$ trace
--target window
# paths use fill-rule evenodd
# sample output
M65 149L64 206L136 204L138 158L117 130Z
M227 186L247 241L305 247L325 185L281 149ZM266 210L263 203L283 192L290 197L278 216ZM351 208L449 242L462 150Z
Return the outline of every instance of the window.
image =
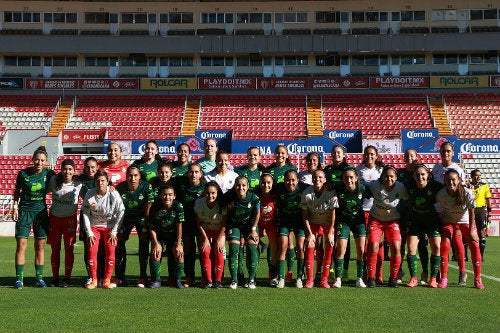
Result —
M4 65L7 66L16 66L14 67L22 66L31 67L40 66L41 64L41 57L19 56L8 56L4 57Z
M189 23L193 23L193 13L186 12L184 13L169 13L169 23L180 23L184 24Z
M249 14L247 13L237 13L236 16L236 23L249 23Z
M305 12L287 12L285 13L275 13L275 23L307 23L308 21L307 13Z
M108 13L96 13L88 12L84 14L86 24L103 24L110 23L110 14Z
M14 23L36 23L40 22L41 17L41 13L31 12L11 12L7 11L5 12L4 13L4 20L5 22Z
M262 23L263 19L263 14L261 13L250 13L250 23Z
M336 11L332 11L330 12L316 12L316 23L333 23L340 22L340 12Z
M121 16L121 22L124 23L135 24L148 23L147 21L148 15L145 13L122 13Z
M114 57L85 57L84 62L85 66L88 67L102 67L117 66L118 58Z
M250 57L237 57L236 60L236 66L249 66L250 63L249 58Z
M232 66L233 62L232 58L228 57L202 57L201 60L201 66L208 66L206 67L215 66ZM192 66L192 60L191 58L190 66Z
M308 66L308 57L306 56L287 56L283 57L276 57L275 60L275 65L282 66Z
M484 11L484 19L497 19L498 17L498 10L496 9L487 9L485 10Z

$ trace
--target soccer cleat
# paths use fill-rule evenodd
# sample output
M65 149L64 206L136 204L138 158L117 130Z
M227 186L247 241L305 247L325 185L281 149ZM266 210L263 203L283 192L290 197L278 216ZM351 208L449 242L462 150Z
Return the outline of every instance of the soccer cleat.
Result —
M90 282L87 282L87 284L85 286L86 289L93 289L97 288L98 283L97 279L90 279Z
M480 279L475 279L474 283L474 287L477 289L483 289L486 287L483 284L481 279L479 278Z
M394 288L398 288L399 286L399 285L396 278L389 278L388 285L388 287Z
M42 288L46 288L47 286L44 280L43 279L39 279L36 284L36 287Z
M412 276L410 280L406 285L408 287L412 288L418 286L418 282L416 277L414 276Z
M428 273L426 272L422 272L421 275L420 280L420 284L425 285L427 284L428 278Z
M161 282L159 281L155 281L151 283L149 287L149 288L153 289L160 288L161 286Z
M207 282L204 286L203 288L206 289L211 289L213 286L212 282Z
M63 288L68 288L70 285L70 278L64 278L63 282L61 286Z
M329 284L327 279L322 279L320 282L320 283L319 287L322 288L327 288L325 289L331 288Z
M283 289L285 286L285 280L281 278L279 278L277 283L276 288Z
M287 271L285 278L285 282L291 282L293 278L293 272L291 271Z
M14 288L17 289L22 289L23 287L23 282L21 280L17 280L14 285Z
M312 279L308 279L307 281L306 279L306 283L304 287L308 289L313 288L314 285L314 281Z
M213 284L213 288L217 289L221 289L222 287L222 285L220 281L216 281L214 285Z
M303 288L303 282L302 278L297 278L296 281L296 288L300 288L299 289Z
M448 283L448 279L446 278L441 278L441 280L439 284L438 283L438 288L447 288Z
M341 288L342 284L341 278L337 277L339 278L335 278L334 283L332 285L333 288Z
M366 284L364 282L362 278L357 278L356 281L356 287L359 288L366 288Z
M59 287L60 285L60 283L59 278L54 278L49 285L51 287Z
M175 287L178 289L184 289L185 287L184 283L183 285L182 282L180 280L176 280L175 283Z
M103 279L101 278L98 280L97 287L102 287L103 285Z
M255 280L252 280L247 283L247 288L250 289L256 289L256 285L254 281Z
M367 285L370 288L375 288L376 285L375 278L368 278Z
M139 278L141 279L138 279L137 283L137 287L141 288L145 288L146 280L143 278Z
M192 277L187 277L189 278L186 278L186 280L184 284L184 288L189 288L192 284L193 286L194 280Z
M379 278L380 279L376 279L376 284L379 285L383 285L384 284L383 280Z
M461 272L459 276L459 280L458 285L461 286L466 286L467 274L466 272Z
M115 288L116 285L112 283L110 279L104 279L103 284L103 289L111 289Z
M270 286L272 287L276 287L278 283L278 278L272 278L270 281Z
M230 289L237 289L238 285L237 283L238 282L232 281L229 286Z
M435 277L431 277L428 283L427 283L430 289L431 288L437 288L438 286L437 282Z

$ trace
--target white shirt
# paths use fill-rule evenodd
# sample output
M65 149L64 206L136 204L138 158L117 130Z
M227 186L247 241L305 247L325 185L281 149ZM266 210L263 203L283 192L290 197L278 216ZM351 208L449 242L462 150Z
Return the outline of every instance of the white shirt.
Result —
M453 169L457 171L462 182L462 183L465 182L465 174L462 168L455 163L453 163L449 166L448 167L444 167L441 163L436 163L438 164L435 164L431 172L432 172L434 179L439 182L443 184L444 184L444 175L447 170Z
M451 196L447 193L446 188L442 188L436 195L436 200L442 208L442 212L441 219L444 223L450 223L467 224L470 222L469 219L468 210L475 207L475 199L473 193L470 189L466 188L465 187L466 201L465 205L461 206L457 206L455 202L455 198Z
M52 215L59 217L68 217L76 214L78 207L79 193L83 184L79 181L73 181L69 183L63 183L60 189L56 189L56 180L57 176L53 176L50 181L49 185L49 189L52 193L52 204L50 210Z
M365 166L364 164L361 164L356 167L356 171L358 175L360 183L366 185L369 183L379 179L381 175L382 169L377 167L376 166L370 169ZM363 202L363 210L366 211L370 211L371 208L373 204L373 198L369 198L371 199L364 199Z
M300 206L302 210L307 210L308 216L308 220L310 224L314 224L329 225L331 221L330 216L330 212L335 209L339 207L338 203L338 199L334 190L330 191L324 190L319 197L316 197L315 191L313 186L310 186L304 190L301 197L301 202Z
M91 226L98 227L102 227L111 229L111 233L115 237L122 222L125 209L123 202L118 191L109 192L109 188L104 196L99 197L96 192L96 188L90 190L86 193L82 207L83 216L86 230L89 237L94 235L91 230Z
M303 170L298 174L299 178L300 181L306 184L312 185L312 174L308 171L310 170Z
M400 219L400 214L398 210L398 206L401 202L401 200L408 200L409 196L405 186L400 182L396 181L392 190L388 192L380 181L375 181L366 185L370 190L373 196L373 204L370 210L370 214L376 219L380 221L390 221Z
M206 182L213 181L217 182L217 183L220 187L223 193L225 193L229 190L233 188L235 181L235 180L238 176L239 175L235 172L230 170L226 171L228 172L223 176L218 175L216 170L214 170L205 175L205 178Z
M227 214L227 210L225 207L221 209L219 203L215 204L213 208L209 208L206 203L206 198L203 197L196 200L194 206L194 211L199 221L202 228L206 230L216 231L220 230L223 217Z

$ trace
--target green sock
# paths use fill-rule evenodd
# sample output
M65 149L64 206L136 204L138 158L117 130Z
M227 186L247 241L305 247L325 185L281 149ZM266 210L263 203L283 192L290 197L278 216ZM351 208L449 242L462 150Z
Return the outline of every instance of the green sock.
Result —
M431 255L430 259L431 267L431 277L436 277L439 270L439 268L441 261L441 256Z
M161 261L152 261L151 264L153 274L152 275L152 279L154 279L154 281L161 281Z
M363 278L365 265L364 260L358 260L356 261L357 269L357 278Z
M238 246L238 259L237 270L237 274L242 275L244 274L243 270L243 266L244 250L246 248Z
M303 278L305 274L304 272L305 262L305 258L297 258L297 277L299 278Z
M277 260L278 268L278 275L280 279L284 279L286 274L285 270L286 260Z
M16 275L16 280L21 281L23 281L24 275L24 265L15 265Z
M43 272L44 266L42 265L35 265L35 272L37 280L42 280L43 278Z
M176 280L180 280L181 279L183 274L184 274L184 262L180 263L176 263Z
M336 257L334 262L335 264L335 277L342 277L342 273L343 269L344 259L338 259Z
M408 255L407 257L407 261L410 274L411 277L415 277L417 273L417 262L418 260L416 255Z
M239 264L238 261L239 254L240 248L239 244L234 244L230 243L229 246L229 269L232 281L238 282L238 280L237 273Z
M247 267L249 274L249 280L251 281L255 280L259 258L259 256L256 244L247 244L247 254L246 252L247 257L246 259Z
M294 269L295 253L295 249L288 249L287 252L287 267L288 271L293 271Z

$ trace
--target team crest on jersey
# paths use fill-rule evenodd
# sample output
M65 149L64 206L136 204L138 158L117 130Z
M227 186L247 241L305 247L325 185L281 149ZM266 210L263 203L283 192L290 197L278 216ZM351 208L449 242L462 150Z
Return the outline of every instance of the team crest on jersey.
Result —
M141 193L139 196L139 200L143 200L144 198L143 194Z
M125 173L126 172L126 168L124 167L122 167L122 172Z
M251 203L249 202L247 206L249 208L251 208Z

